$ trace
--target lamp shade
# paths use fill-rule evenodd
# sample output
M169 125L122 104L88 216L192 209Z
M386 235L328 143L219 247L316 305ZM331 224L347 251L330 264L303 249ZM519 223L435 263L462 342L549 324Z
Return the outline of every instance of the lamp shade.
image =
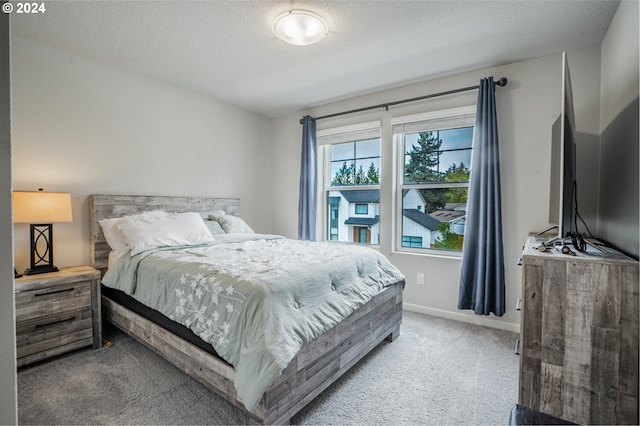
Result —
M13 223L43 223L66 222L72 222L72 216L71 199L69 193L37 191L13 191Z

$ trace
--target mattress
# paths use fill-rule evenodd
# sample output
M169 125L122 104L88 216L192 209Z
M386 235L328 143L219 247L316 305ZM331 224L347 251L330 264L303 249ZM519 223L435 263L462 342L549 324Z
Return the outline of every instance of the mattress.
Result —
M147 319L205 351L217 357L222 361L226 363L217 353L211 344L204 341L199 337L190 329L170 319L162 313L147 306L120 290L112 288L102 285L102 294L117 303L137 314Z

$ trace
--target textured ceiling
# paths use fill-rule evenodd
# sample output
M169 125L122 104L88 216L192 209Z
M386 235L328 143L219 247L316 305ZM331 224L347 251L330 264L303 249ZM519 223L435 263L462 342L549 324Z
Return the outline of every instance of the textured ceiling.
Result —
M12 34L32 39L184 88L202 93L252 111L272 117L337 100L452 74L510 63L590 45L601 42L618 5L617 1L552 0L518 1L257 1L46 1L46 13L37 15L11 14ZM331 28L328 37L316 45L302 47L290 46L277 39L271 31L271 22L276 15L293 8L312 10L325 18Z

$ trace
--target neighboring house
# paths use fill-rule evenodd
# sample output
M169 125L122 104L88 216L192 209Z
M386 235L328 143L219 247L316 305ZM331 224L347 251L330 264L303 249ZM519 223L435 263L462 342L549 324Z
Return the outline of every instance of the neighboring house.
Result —
M441 222L437 219L432 217L425 213L425 208L426 202L419 190L412 189L403 191L403 224L402 247L431 248L439 234L437 226Z
M464 229L466 222L466 203L447 203L444 208L431 213L429 215L441 222L450 222L450 231L460 235L464 235Z
M380 232L379 227L380 201L379 190L346 190L342 191L329 191L329 220L330 240L364 243L378 245Z
M440 221L417 209L403 209L403 224L402 247L431 248L435 244L435 240L440 234L438 228Z
M379 245L380 191L376 189L370 190L354 190L330 191L328 203L329 213L329 239L336 241L354 242ZM402 247L433 248L436 240L441 236L438 226L441 222L449 222L451 226L451 231L462 235L464 231L466 205L462 203L456 204L447 204L444 209L428 214L424 212L425 200L417 189L406 190L403 196L403 224Z

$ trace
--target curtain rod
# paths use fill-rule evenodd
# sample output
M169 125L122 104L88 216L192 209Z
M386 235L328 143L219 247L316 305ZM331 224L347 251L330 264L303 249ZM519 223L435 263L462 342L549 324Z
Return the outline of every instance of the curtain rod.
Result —
M314 121L360 112L366 111L374 109L383 108L387 111L390 106L432 98L447 95L473 90L478 89L479 85L466 87L417 97L390 102L346 111L335 113L313 118ZM508 82L507 78L503 77L493 83L496 85L502 87L506 86ZM301 119L299 124L303 124L303 119Z

